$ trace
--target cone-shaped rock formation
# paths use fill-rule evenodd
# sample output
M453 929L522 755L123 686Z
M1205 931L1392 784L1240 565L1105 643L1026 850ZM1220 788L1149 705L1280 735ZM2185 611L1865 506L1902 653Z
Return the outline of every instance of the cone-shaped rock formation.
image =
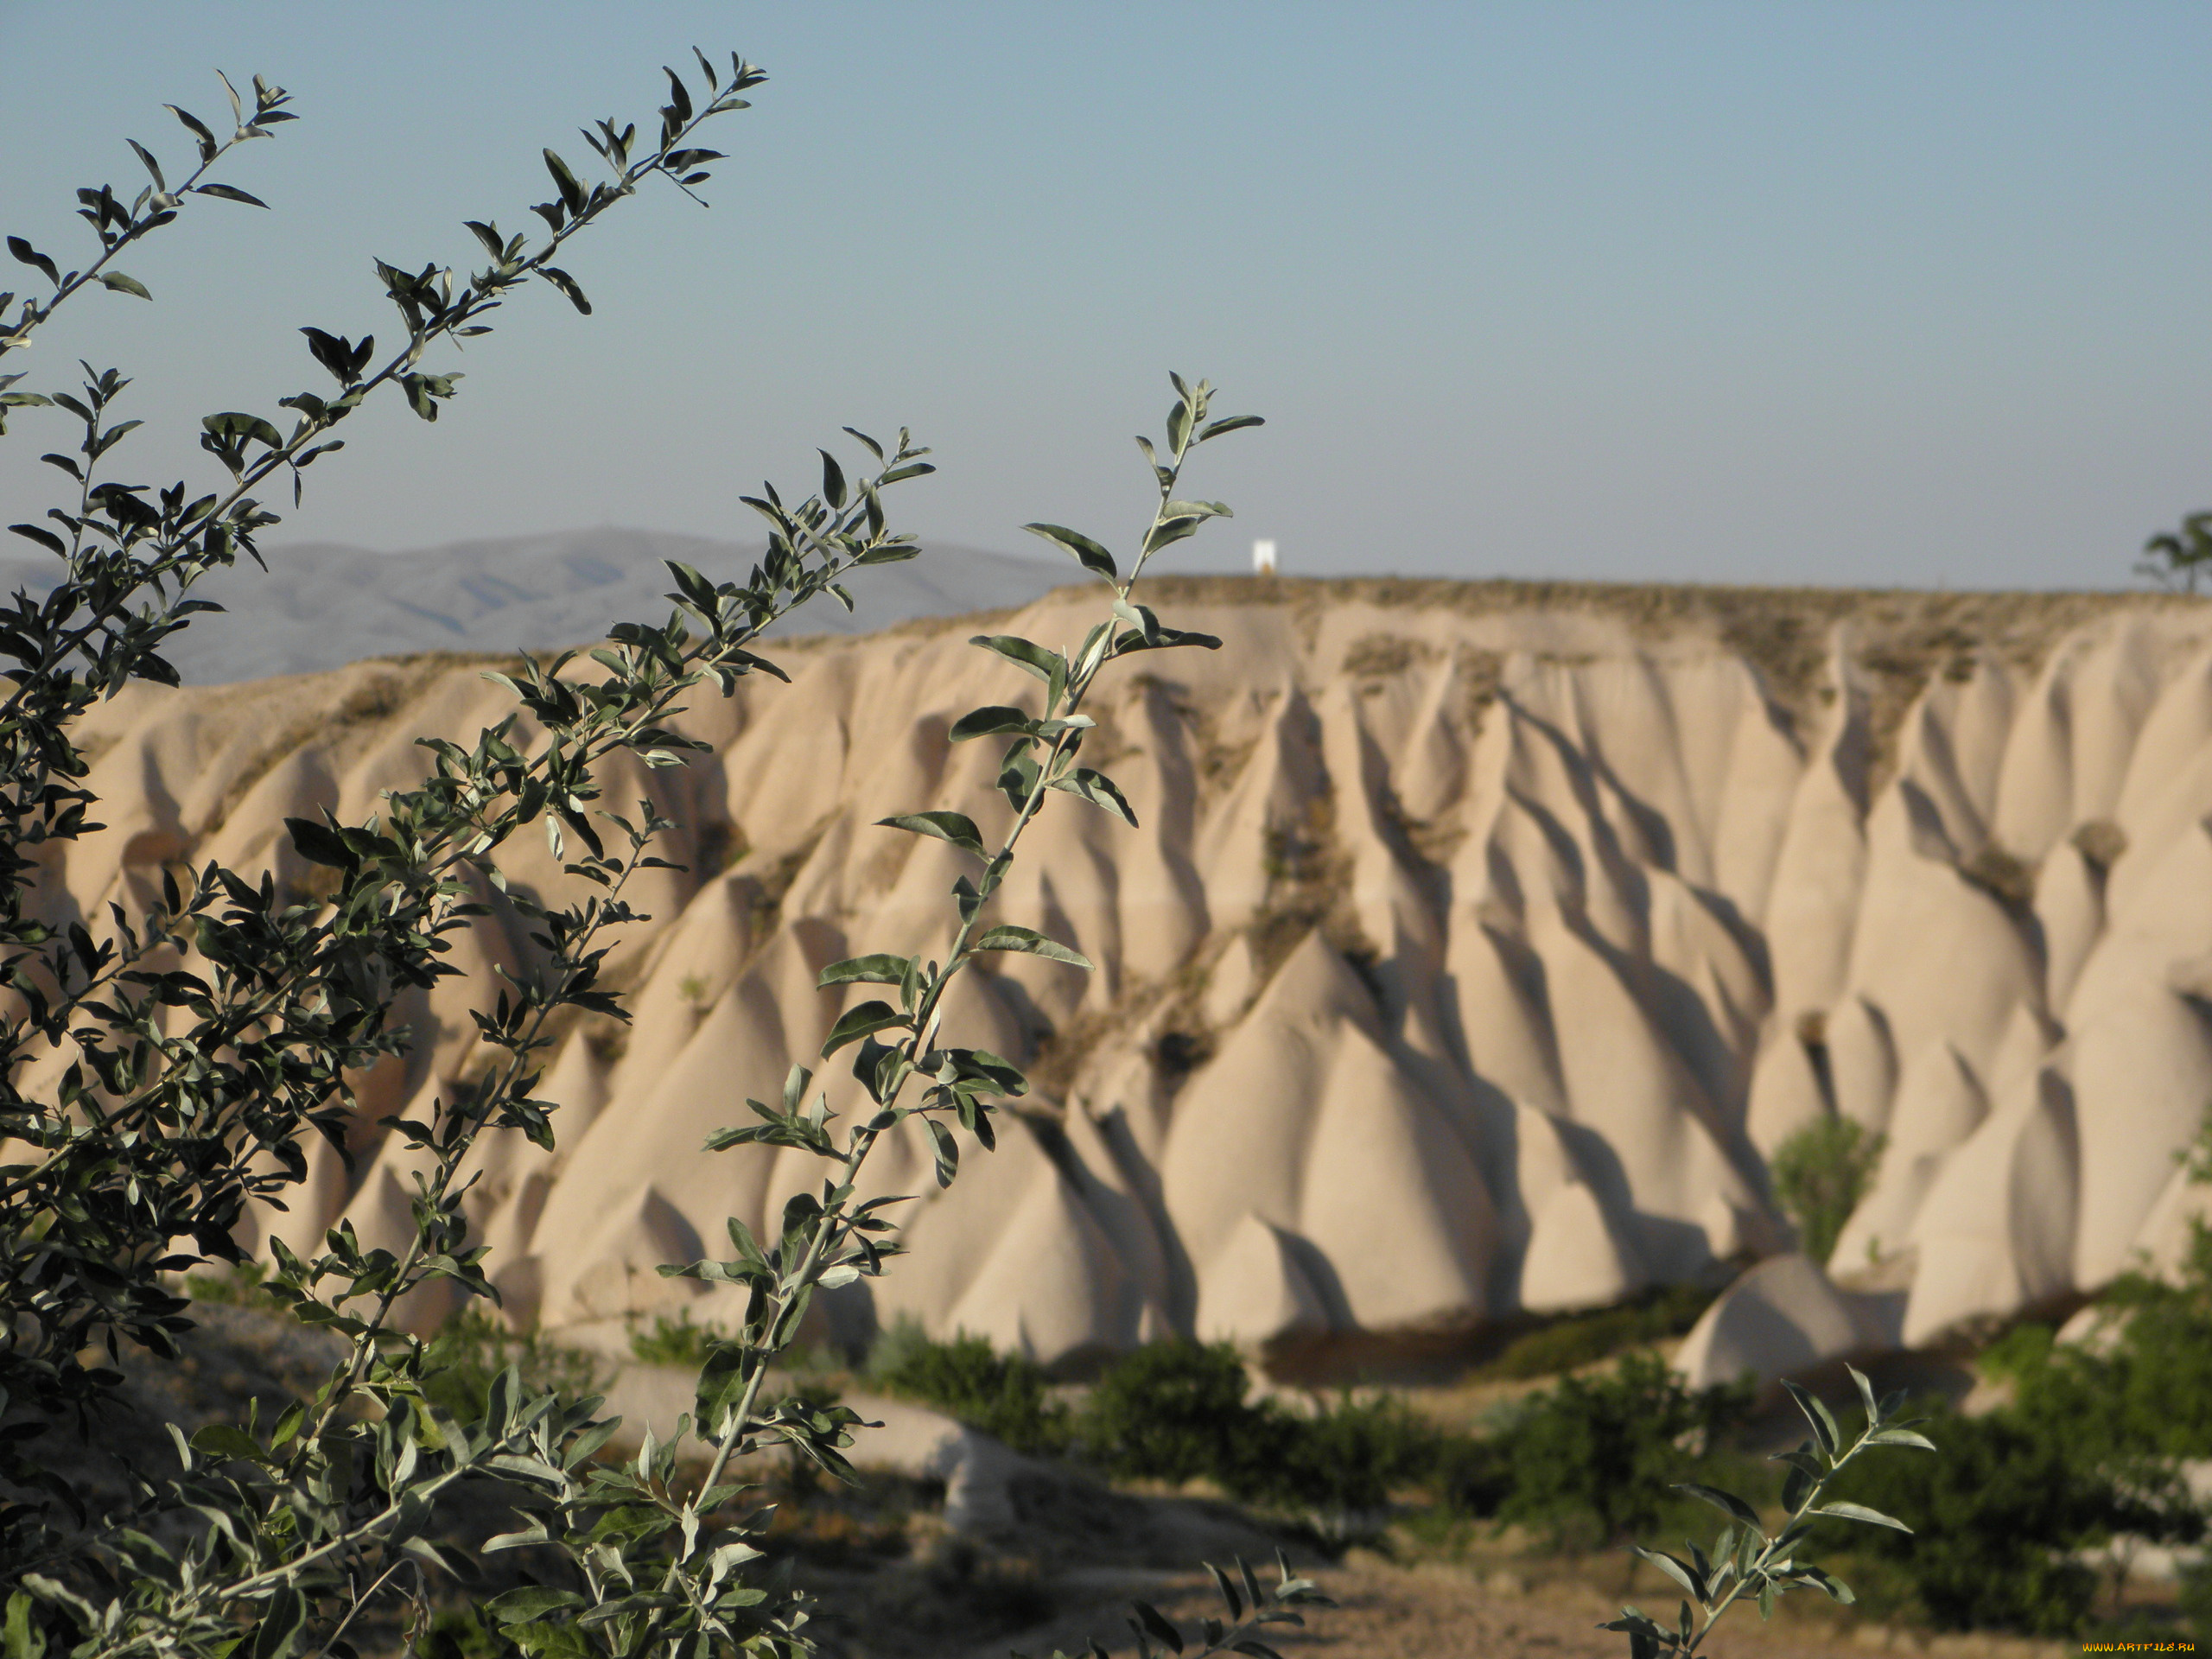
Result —
M828 1327L853 1338L902 1313L1065 1364L1174 1331L1284 1346L1436 1343L1520 1314L1582 1307L1792 1249L1764 1159L1821 1113L1844 1112L1888 1137L1876 1178L1831 1267L1904 1288L1906 1340L2091 1289L2174 1231L2173 1165L2212 1089L2212 615L2183 601L2049 596L1771 594L1405 583L1166 583L1155 600L1174 622L1221 633L1224 649L1150 656L1105 681L1085 758L1120 780L1142 829L1057 799L1026 846L995 913L1054 933L1097 962L1096 976L1026 957L973 976L950 1002L947 1028L1029 1066L1038 1088L943 1193L918 1140L887 1140L864 1185L916 1195L893 1273L826 1297ZM873 821L936 806L1001 823L988 745L946 746L952 719L1020 692L963 624L918 623L870 639L794 642L778 653L796 683L700 692L683 723L718 751L693 767L607 778L610 804L646 797L684 827L617 960L636 1021L575 1027L540 1092L558 1102L559 1151L487 1144L470 1201L511 1312L557 1326L633 1315L696 1293L652 1268L712 1246L732 1213L760 1230L817 1171L798 1153L700 1147L815 1049L842 1005L813 981L838 956L942 948L957 855ZM373 813L380 791L419 775L418 733L468 736L505 709L471 663L403 659L299 679L128 695L88 727L107 828L48 866L47 904L73 918L156 892L163 864L217 856L306 887L283 817ZM362 1081L354 1171L322 1152L276 1230L308 1240L343 1214L373 1244L408 1227L408 1162L377 1125L470 1065L470 995L530 948L496 913L456 953L471 975L407 1002L419 1047ZM1096 593L1066 589L996 625L1061 645L1099 609ZM543 847L515 849L506 874L544 891L562 878ZM1814 1350L1862 1335L1833 1308Z

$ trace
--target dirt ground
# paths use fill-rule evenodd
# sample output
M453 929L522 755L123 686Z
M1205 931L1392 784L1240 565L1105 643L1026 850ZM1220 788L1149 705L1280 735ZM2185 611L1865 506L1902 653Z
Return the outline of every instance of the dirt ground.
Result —
M1309 1573L1340 1605L1311 1614L1306 1630L1284 1629L1265 1639L1294 1659L1622 1659L1627 1638L1594 1627L1618 1615L1619 1600L1587 1584L1533 1585L1510 1573L1476 1574L1459 1567L1433 1564L1407 1569L1355 1553L1344 1565L1316 1568ZM1722 1659L1858 1659L1872 1651L2010 1659L2052 1659L2080 1651L2080 1644L1977 1636L1923 1637L1868 1625L1844 1634L1784 1604L1771 1624L1762 1624L1754 1608L1732 1612L1704 1650ZM1115 1654L1135 1650L1122 1611L1126 1596L1141 1595L1185 1624L1220 1611L1218 1599L1203 1574L1099 1575L1096 1600L1006 1639L943 1649L944 1659L1004 1659L1009 1650L1042 1658L1057 1649L1075 1653L1094 1637ZM1647 1588L1640 1605L1656 1618L1672 1606Z
M814 1634L826 1659L986 1659L1081 1652L1094 1639L1116 1656L1134 1651L1126 1603L1141 1596L1190 1630L1223 1608L1199 1563L1245 1558L1269 1581L1278 1544L1341 1605L1310 1612L1306 1630L1279 1628L1263 1638L1291 1659L1567 1659L1626 1655L1626 1637L1596 1628L1619 1612L1621 1558L1546 1559L1517 1553L1508 1538L1461 1541L1447 1560L1397 1560L1356 1548L1334 1564L1234 1505L1185 1492L1111 1490L1073 1471L1019 1477L1010 1493L1020 1523L1011 1536L985 1540L957 1539L945 1530L941 1484L872 1475L854 1489L809 1479L778 1488L770 1546L818 1600ZM204 1307L183 1364L149 1368L133 1387L142 1416L111 1427L111 1447L151 1467L168 1441L161 1424L238 1416L256 1399L264 1413L316 1380L333 1356L315 1335L251 1308ZM1720 1659L1839 1659L1876 1652L2024 1659L2081 1652L2081 1644L1978 1636L1926 1637L1859 1622L1815 1596L1786 1599L1770 1625L1748 1607L1731 1615L1706 1650ZM480 1535L508 1523L496 1491L454 1516L463 1534ZM1669 1618L1675 1602L1648 1568L1627 1597L1656 1618ZM365 1631L370 1651L396 1652L396 1630ZM1476 1413L1489 1399L1478 1392L1443 1404ZM1400 1541L1408 1558L1427 1547Z

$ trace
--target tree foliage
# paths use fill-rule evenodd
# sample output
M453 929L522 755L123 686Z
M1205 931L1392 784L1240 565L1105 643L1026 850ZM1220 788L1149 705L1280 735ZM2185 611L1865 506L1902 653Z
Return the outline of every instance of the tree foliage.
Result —
M1817 1523L1831 1518L1910 1534L1907 1523L1874 1507L1833 1497L1835 1481L1872 1448L1887 1446L1934 1451L1936 1446L1899 1414L1906 1403L1902 1394L1878 1400L1864 1374L1850 1370L1866 1412L1858 1434L1849 1435L1825 1402L1793 1382L1784 1383L1812 1432L1796 1449L1776 1455L1786 1470L1781 1497L1783 1523L1770 1534L1758 1510L1734 1492L1694 1482L1677 1482L1678 1488L1727 1517L1708 1551L1688 1541L1681 1556L1635 1545L1633 1554L1655 1566L1685 1592L1672 1622L1662 1622L1630 1605L1605 1627L1628 1635L1632 1659L1656 1659L1665 1654L1694 1654L1700 1649L1720 1618L1740 1599L1753 1599L1766 1618L1782 1595L1799 1587L1815 1587L1843 1604L1855 1599L1848 1586L1805 1557Z
M2080 1554L2121 1533L2183 1541L2196 1530L2154 1475L2148 1491L2119 1479L2092 1445L2049 1432L2050 1426L2005 1409L1974 1418L1930 1404L1930 1427L1939 1425L1944 1459L1874 1462L1854 1474L1849 1488L1854 1498L1911 1522L1914 1535L1878 1535L1861 1542L1860 1552L1890 1562L1929 1621L1943 1629L2006 1629L2042 1635L2075 1634L2091 1611L2099 1576Z
M1247 1402L1250 1383L1243 1358L1227 1344L1204 1344L1181 1339L1149 1344L1103 1372L1087 1402L1084 1429L1093 1456L1103 1465L1126 1476L1179 1483L1205 1476L1236 1491L1249 1491L1278 1450L1263 1408Z
M2200 577L2212 564L2212 509L2185 515L2177 531L2155 534L2145 542L2143 558L2135 566L2135 573L2154 581L2168 589L2195 594Z
M1546 1528L1559 1538L1616 1544L1654 1526L1669 1503L1675 1484L1688 1476L1700 1456L1749 1407L1748 1393L1734 1387L1691 1391L1656 1354L1626 1356L1607 1374L1567 1376L1535 1398L1513 1427L1510 1448L1511 1495L1499 1510L1503 1518Z
M1865 1194L1885 1148L1885 1137L1867 1132L1858 1122L1841 1115L1826 1114L1789 1136L1777 1151L1770 1166L1777 1198L1798 1229L1803 1252L1817 1262L1827 1262L1845 1225Z
M1068 1408L1052 1397L1043 1370L1022 1356L998 1354L986 1338L963 1333L944 1343L930 1340L917 1325L906 1321L882 1333L871 1357L868 1376L875 1386L930 1403L1027 1455L1052 1455L1067 1451L1071 1432Z
M2082 1454L2115 1465L2141 1459L2212 1459L2212 1228L2192 1216L2185 1249L2170 1274L2139 1268L2120 1276L2098 1299L2095 1332L2089 1340L2059 1344L2048 1327L2022 1326L1991 1353L1990 1363L2014 1383L2012 1414L2042 1434L2071 1442ZM2212 1182L2212 1113L2183 1160L2193 1185Z
M1923 1535L1910 1547L1878 1538L1869 1553L1883 1558L1931 1621L1948 1627L1993 1626L2045 1634L2075 1633L2090 1616L2099 1580L2082 1555L2121 1535L2170 1544L2200 1541L2205 1519L2179 1477L2182 1462L2212 1456L2212 1231L2196 1221L2177 1271L2161 1276L2142 1269L2122 1275L2100 1296L2095 1327L2086 1340L2060 1344L2046 1325L2018 1326L1982 1356L1982 1369L2010 1387L2010 1401L1971 1420L1934 1405L1948 1456L1940 1465L1868 1469L1854 1489L1918 1525ZM2187 1160L2199 1181L2211 1173L2202 1135Z
M1916 1538L1878 1535L1863 1546L1931 1623L1949 1628L1991 1627L2063 1635L2086 1630L2100 1582L2088 1555L2121 1535L2171 1545L2201 1541L2205 1517L2180 1477L2182 1462L2212 1456L2212 1231L2197 1221L2173 1273L2128 1272L2104 1290L2086 1340L2060 1343L2047 1325L2018 1325L1982 1354L1981 1370L2009 1390L2009 1401L1970 1418L1936 1401L1926 1404L1948 1456L1871 1465L1853 1477L1853 1494L1913 1523ZM2212 1176L2212 1135L2202 1135L2183 1160L2197 1182Z
M936 1343L911 1325L886 1332L869 1367L872 1381L927 1402L1031 1455L1071 1457L1109 1475L1176 1484L1207 1480L1236 1497L1289 1511L1333 1541L1380 1528L1396 1490L1411 1485L1436 1485L1465 1440L1445 1433L1395 1400L1344 1395L1302 1408L1278 1399L1252 1400L1246 1363L1231 1344L1167 1339L1147 1344L1107 1363L1078 1408L1053 1398L1043 1370L1021 1356L996 1353L986 1339L969 1335Z
M637 918L623 893L669 825L649 804L606 800L598 781L613 757L674 767L702 747L672 724L688 698L777 668L753 649L769 624L865 567L915 556L913 538L889 528L886 493L932 469L905 432L887 445L854 431L860 465L824 452L819 490L746 498L767 524L767 550L743 581L671 564L671 614L613 628L604 647L496 675L516 711L469 741L426 735L426 777L363 823L290 820L294 849L330 874L318 897L213 864L170 868L157 899L80 916L44 874L54 850L99 827L74 722L134 679L175 683L162 643L212 606L192 590L279 521L264 495L343 447L334 430L370 398L390 394L435 421L461 376L431 361L537 281L590 313L561 250L649 182L693 192L722 156L697 143L702 126L745 107L761 72L703 56L669 82L655 137L606 119L584 134L605 175L589 184L550 149L538 236L467 221L486 261L477 271L377 262L397 338L302 329L326 383L277 400L284 416L217 410L200 423L213 486L119 482L107 457L140 423L117 416L130 383L114 368L41 391L0 376L0 411L58 410L77 427L75 451L45 457L70 482L69 501L13 530L57 560L54 582L0 609L0 967L8 991L0 1016L0 1294L12 1339L0 1352L0 1579L12 1655L346 1656L358 1620L379 1598L413 1603L421 1636L434 1577L475 1583L479 1564L437 1535L437 1517L458 1492L484 1486L517 1506L520 1524L485 1548L532 1551L524 1583L480 1601L480 1646L533 1656L804 1649L805 1600L764 1573L743 1468L777 1446L843 1474L853 1413L762 1393L817 1288L879 1273L897 1249L884 1199L857 1202L855 1182L874 1143L912 1118L935 1145L941 1183L957 1173L956 1122L988 1147L996 1103L1027 1086L1013 1065L941 1038L937 1011L950 983L978 955L1013 950L1086 966L1068 947L986 913L1024 832L1054 791L1129 817L1111 779L1077 763L1093 682L1121 656L1217 642L1166 627L1132 594L1148 559L1228 509L1176 493L1195 448L1254 420L1211 415L1211 387L1179 379L1163 444L1142 442L1159 501L1123 575L1103 546L1060 526L1035 525L1111 587L1098 624L1069 652L1007 636L977 642L1046 683L1040 710L996 705L963 718L953 735L1007 739L998 783L1015 817L994 849L963 814L932 810L892 821L969 851L943 958L864 957L833 965L822 983L896 988L846 1010L819 1058L849 1061L853 1085L793 1068L779 1099L709 1144L791 1147L824 1158L830 1176L762 1239L731 1221L732 1256L665 1270L747 1290L743 1330L709 1345L683 1438L700 1443L704 1468L652 1438L624 1465L601 1456L615 1426L534 1361L489 1370L468 1319L428 1343L394 1329L394 1307L428 1284L496 1301L462 1212L460 1171L482 1134L520 1134L550 1148L558 1103L535 1095L561 1012L625 1016L600 977L613 933ZM139 1469L128 1497L107 1502L79 1478L78 1444L118 1411L124 1356L171 1357L194 1320L176 1276L240 1257L240 1224L305 1175L304 1135L344 1142L353 1077L414 1039L392 1017L397 996L448 976L452 936L497 906L521 918L534 951L474 1012L483 1058L421 1118L388 1126L424 1162L405 1249L368 1249L342 1224L312 1256L276 1244L264 1292L345 1345L326 1382L275 1416L174 1432L170 1467ZM99 250L77 270L16 235L10 251L47 283L0 333L0 354L22 350L60 307L93 288L150 297L116 260L206 197L262 205L211 174L235 149L293 118L283 90L257 78L227 139L180 108L197 161L173 188L154 152L133 142L149 187L79 192ZM1273 1586L1223 1585L1235 1611L1208 1643L1244 1642L1319 1594L1285 1568ZM508 887L496 855L524 830L543 833L570 884L565 904Z

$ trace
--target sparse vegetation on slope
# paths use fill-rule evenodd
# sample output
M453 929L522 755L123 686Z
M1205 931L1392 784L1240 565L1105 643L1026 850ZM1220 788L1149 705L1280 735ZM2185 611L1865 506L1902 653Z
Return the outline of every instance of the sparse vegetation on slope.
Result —
M1891 735L1909 702L1936 674L1970 672L1975 652L2032 671L2064 633L2116 611L2151 604L2184 605L2183 597L2147 601L2140 594L1989 592L1737 587L1715 584L1649 584L1500 578L1472 582L1400 577L1284 578L1267 583L1220 577L1166 577L1156 585L1163 604L1287 605L1307 613L1330 603L1351 601L1383 610L1443 611L1464 616L1576 612L1619 621L1649 641L1702 634L1754 665L1772 696L1803 731L1835 691L1827 677L1827 639L1835 624L1848 624L1853 664L1867 676L1874 705L1871 723L1878 753L1892 753Z
M1713 1292L1694 1285L1661 1287L1614 1306L1559 1317L1513 1338L1480 1374L1506 1379L1523 1379L1554 1376L1612 1357L1625 1350L1686 1334L1713 1300Z

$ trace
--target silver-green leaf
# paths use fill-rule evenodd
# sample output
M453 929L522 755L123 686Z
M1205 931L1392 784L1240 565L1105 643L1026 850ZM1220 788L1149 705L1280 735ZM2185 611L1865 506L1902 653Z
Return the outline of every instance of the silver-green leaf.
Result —
M1847 1502L1839 1501L1824 1504L1811 1512L1815 1515L1848 1519L1892 1529L1909 1535L1914 1530L1899 1520L1863 1505Z
M1084 955L1033 930L1016 925L1002 925L991 929L976 940L971 948L975 952L1012 951L1022 952L1091 970L1095 965Z
M1110 553L1096 541L1066 527L1046 523L1033 523L1020 526L1026 531L1063 548L1088 570L1110 582L1119 583L1118 569Z
M892 827L947 842L982 859L988 856L976 823L964 815L951 811L931 811L916 814L900 815L878 821L879 827Z

